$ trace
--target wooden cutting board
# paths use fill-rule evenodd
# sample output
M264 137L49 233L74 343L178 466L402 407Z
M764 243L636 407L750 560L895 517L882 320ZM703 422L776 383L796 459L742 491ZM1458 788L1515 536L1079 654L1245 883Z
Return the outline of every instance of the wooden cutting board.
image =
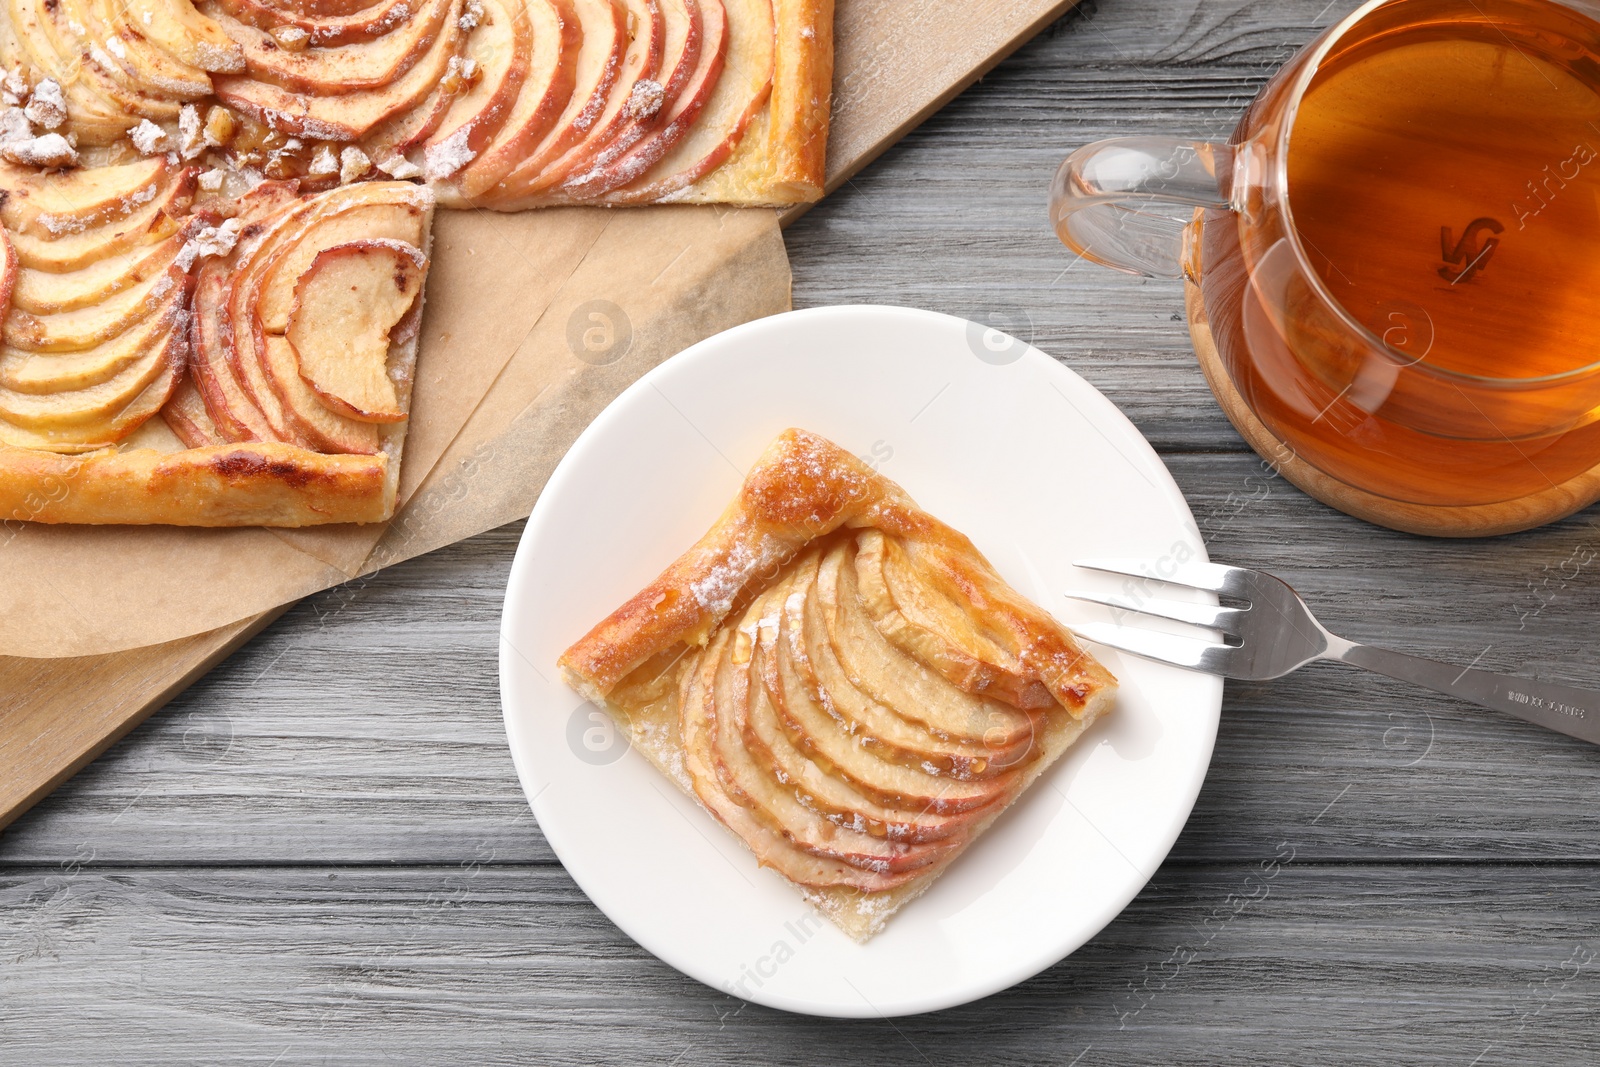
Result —
M833 190L1072 6L1077 0L974 0L958 5L945 0L838 0L834 118L830 146L828 190ZM287 610L287 606L184 640L103 656L46 660L0 657L0 828L4 827ZM798 217L805 209L795 209L783 221Z

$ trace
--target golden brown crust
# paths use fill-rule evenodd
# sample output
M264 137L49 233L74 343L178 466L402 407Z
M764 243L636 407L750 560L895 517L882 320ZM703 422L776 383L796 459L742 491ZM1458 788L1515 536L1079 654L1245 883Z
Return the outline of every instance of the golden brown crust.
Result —
M813 202L821 197L824 187L834 59L834 0L774 0L777 46L771 104L770 152L772 157L769 194L785 203Z
M702 539L670 565L656 580L606 618L563 654L559 664L603 696L649 659L680 644L702 646L738 603L810 542L841 528L877 528L905 539L926 555L940 580L959 592L976 618L997 634L1011 638L1022 664L1066 707L1076 712L1115 680L1052 617L1011 590L967 537L920 509L900 487L830 441L801 429L788 429L769 446L749 473L736 498Z
M738 149L725 163L669 199L679 203L730 203L748 206L787 206L819 200L824 190L834 57L834 0L773 0L775 44L773 75L768 103L749 126Z
M48 523L117 524L167 524L216 527L256 525L293 527L334 523L383 521L393 512L393 492L387 456L324 455L280 443L253 443L212 446L168 453L148 449L69 456L26 449L0 448L0 515L7 519Z

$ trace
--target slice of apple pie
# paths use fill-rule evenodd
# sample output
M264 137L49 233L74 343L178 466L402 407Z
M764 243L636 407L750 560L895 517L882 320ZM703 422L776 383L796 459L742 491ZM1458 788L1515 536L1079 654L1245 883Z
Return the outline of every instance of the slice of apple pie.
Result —
M1113 703L1116 681L1054 618L1010 589L968 539L923 511L896 485L822 437L791 428L768 447L712 529L654 581L565 652L559 662L567 683L616 717L639 750L854 939L864 941L923 890Z

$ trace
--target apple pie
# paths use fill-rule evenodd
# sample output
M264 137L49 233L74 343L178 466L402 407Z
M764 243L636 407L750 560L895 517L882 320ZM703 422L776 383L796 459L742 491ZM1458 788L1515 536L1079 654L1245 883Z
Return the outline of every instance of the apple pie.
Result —
M291 526L385 520L392 515L416 358L433 207L514 210L573 204L620 206L675 202L778 206L817 199L822 189L832 67L832 0L139 0L0 0L0 516L33 522Z
M60 166L170 153L243 181L292 179L325 187L375 174L432 185L441 204L511 210L574 203L621 205L672 202L784 205L813 200L821 195L831 92L833 0L140 0L0 0L0 156L18 164Z
M196 170L157 159L49 175L1 172L0 308L9 304L0 356L0 514L38 522L289 526L382 520L392 512L414 367L433 197L427 188L404 182L366 182L305 194L292 182L263 182L235 201L196 203Z
M901 488L818 435L791 428L771 444L748 474L736 499L698 543L560 657L562 676L578 693L605 708L626 729L633 745L849 935L863 942L923 890L1113 703L1116 681L1054 618L1010 589L968 539L920 509Z

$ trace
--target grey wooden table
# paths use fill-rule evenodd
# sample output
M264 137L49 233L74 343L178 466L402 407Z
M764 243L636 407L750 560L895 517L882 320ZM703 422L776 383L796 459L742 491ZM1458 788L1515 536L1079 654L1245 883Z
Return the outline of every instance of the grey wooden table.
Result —
M1229 685L1215 759L1194 815L1168 860L1128 910L1082 950L1030 981L982 1002L929 1017L847 1023L801 1018L745 1004L681 976L624 937L573 885L544 841L518 787L502 735L495 670L500 599L520 528L516 524L306 601L0 837L0 1063L745 1064L1594 1064L1600 1060L1600 750L1440 698L1327 666L1270 685ZM1099 385L1162 451L1218 558L1274 569L1301 589L1338 633L1465 662L1600 685L1595 606L1600 596L1600 534L1593 512L1534 533L1488 542L1432 542L1375 529L1324 508L1267 473L1216 411L1188 349L1177 288L1072 264L1044 224L1043 195L1058 158L1081 142L1122 131L1221 136L1272 67L1354 3L1339 0L1098 0L1030 45L789 231L797 306L869 301L915 305L1004 322Z

